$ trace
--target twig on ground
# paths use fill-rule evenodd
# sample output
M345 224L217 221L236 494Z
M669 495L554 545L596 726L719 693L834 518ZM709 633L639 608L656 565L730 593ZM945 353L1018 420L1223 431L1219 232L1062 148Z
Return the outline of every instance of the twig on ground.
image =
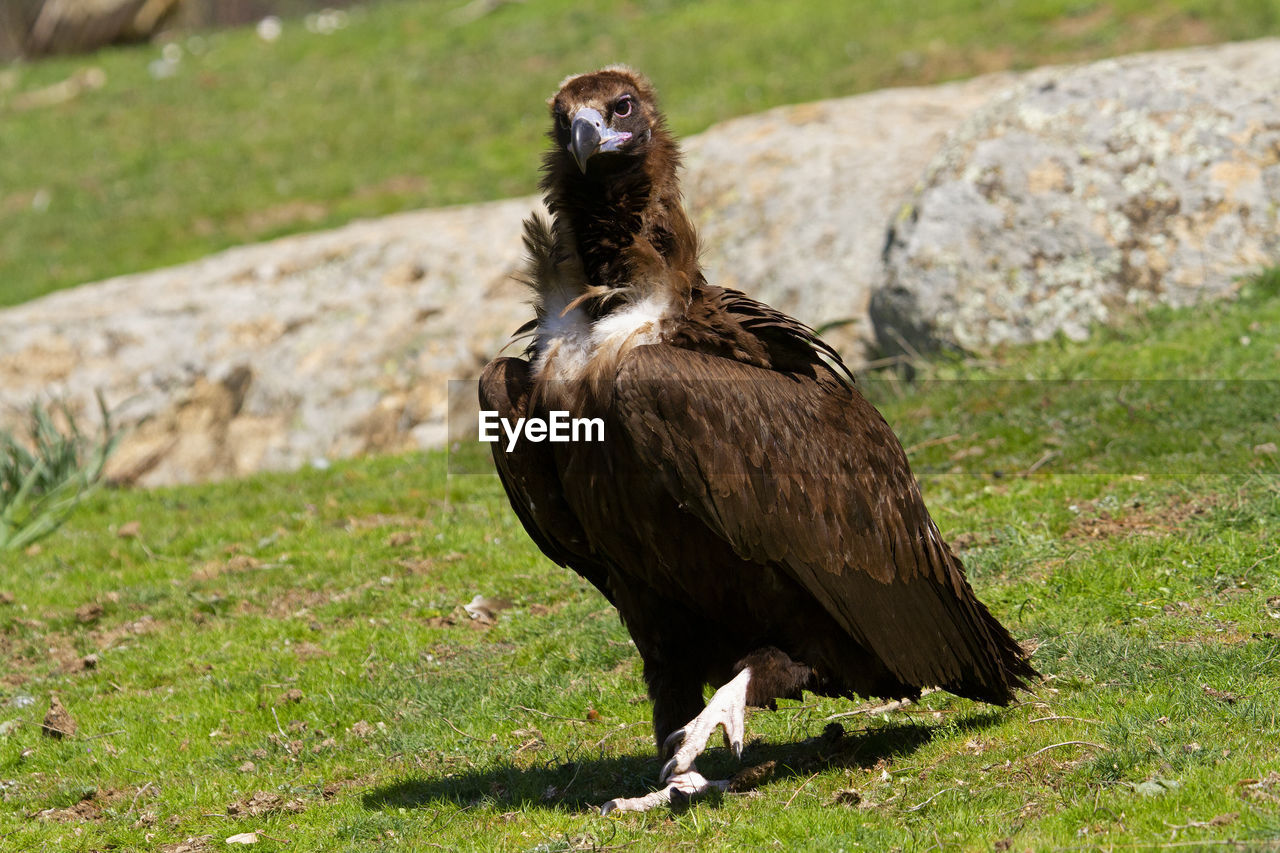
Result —
M1028 758L1033 757L1054 748L1070 745L1080 745L1105 750L1111 749L1104 745L1082 741L1069 741L1050 745L1037 750L1026 757Z
M280 724L277 713L274 707L271 707L270 709L279 733L282 738L286 741L289 739L283 730Z
M868 708L861 708L851 711L834 714L824 718L824 722L835 720L840 718L861 715L876 715L899 710L914 703L909 699L893 700L884 704ZM927 688L921 691L920 698L938 691L938 688Z
M521 710L548 718L571 722L579 723L598 724L604 722L601 720L593 720L581 718L576 718L566 717L548 713L537 709L521 705L514 706Z
M140 539L138 542L139 546L149 559L156 561L166 561L171 563L180 564L186 562L179 558L156 554L143 542Z
M631 728L646 725L646 721L640 721L622 725L615 729L608 732L592 746L593 749L601 746L607 740L617 734Z
M1087 718L1081 718L1069 716L1054 715L1027 720L1030 723L1055 720L1070 720L1096 724L1101 724L1101 721Z
M907 811L913 812L922 808L934 799L942 794L952 790L956 790L962 786L953 786L951 787L942 789L937 792L925 800L915 806L907 808Z
M130 806L126 813L127 814L135 809L138 800L146 791L152 787L153 783L148 781L143 787L138 790L134 796Z
M1198 839L1194 840L1157 843L1107 843L1108 849L1142 849L1147 850L1192 847L1227 846L1239 849L1260 850L1280 850L1280 840L1270 840L1250 839L1246 840L1228 839ZM1075 845L1052 848L1053 851L1094 850L1098 849L1097 843L1089 845Z
M803 782L790 797L784 805L784 810L788 808L799 793L818 775L820 771L816 771Z
M116 731L105 732L82 738L79 740L87 741L111 736L124 733L127 730L114 730Z
M905 452L909 455L914 452L925 448L942 444L947 444L959 440L962 436L958 433L953 433L948 435L925 440L905 448Z
M852 711L839 713L830 715L824 719L824 722L846 717L861 715L878 715L882 713L887 713L901 709L911 704L911 700L907 699L893 701L869 708L856 709Z
M487 741L477 738L461 730L457 727L446 717L441 717L444 721L452 730L466 738L476 742L483 743Z
M1055 450L1047 450L1041 457L1022 473L1023 478L1034 473L1050 461L1061 454Z
M1007 810L993 814L989 817L994 818L999 817L1016 812L1020 812L1030 807L1031 806L1038 805L1037 801L1031 800L1023 804Z

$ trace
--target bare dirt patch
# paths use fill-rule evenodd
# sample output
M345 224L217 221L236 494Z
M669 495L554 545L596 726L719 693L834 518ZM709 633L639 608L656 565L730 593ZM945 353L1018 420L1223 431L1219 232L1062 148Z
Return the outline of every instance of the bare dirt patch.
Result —
M247 798L227 804L226 811L229 816L242 817L248 816L253 817L273 813L299 813L305 810L307 806L306 802L299 798L287 800L278 794L268 792L258 791Z
M90 791L78 802L68 807L48 808L36 812L31 816L40 820L62 823L97 822L105 820L104 810L122 803L134 804L137 799L148 791L146 786L132 790L110 789L95 789Z
M1093 501L1079 505L1079 516L1062 536L1064 541L1103 540L1136 536L1161 536L1183 529L1190 520L1206 516L1218 502L1216 495L1206 494L1194 498L1180 497L1159 505L1149 505L1136 500L1121 505L1107 506L1103 502Z
M1218 689L1206 684L1202 686L1202 691L1208 696L1226 704L1236 704L1242 697L1236 694Z
M258 568L262 565L258 559L244 554L238 554L225 561L216 560L208 561L192 573L192 579L198 581L209 580L227 574L232 574L244 572Z
M90 636L96 646L102 649L109 649L118 645L130 638L143 636L152 633L160 628L160 624L152 616L144 614L137 619L91 632Z
M102 604L95 602L89 602L76 608L75 613L75 617L76 621L82 624L90 624L99 620L105 611Z
M1257 802L1270 803L1280 803L1280 772L1272 770L1264 779L1244 779L1237 783L1240 795L1246 799Z
M347 530L365 530L383 527L395 527L415 529L422 529L432 526L430 521L426 518L401 514L390 514L376 513L371 515L356 517L348 517L346 524Z
M102 804L95 798L89 797L69 807L44 809L35 814L36 819L62 823L102 821Z
M1182 642L1191 644L1232 646L1252 642L1258 639L1265 639L1253 634L1240 631L1234 624L1209 632L1203 632L1193 635Z
M294 645L292 648L294 653L299 659L304 661L320 658L331 657L332 653L325 649L309 641L305 641Z
M0 677L0 683L13 687L24 685L38 674L46 674L52 671L68 673L82 670L81 657L74 647L71 638L58 632L51 632L27 642L6 632L0 632L0 660L5 660L7 673Z
M961 552L993 546L999 541L997 536L989 532L982 532L966 531L953 536L949 541L950 546L957 551Z
M237 602L235 609L239 615L263 615L277 619L297 618L308 615L312 609L343 600L350 597L350 590L342 591L331 589L309 589L298 587L288 587L277 594L264 600L254 600L242 599ZM370 582L362 587L371 588L374 584Z
M104 626L101 622L100 606L95 604L92 619L86 622L78 616L82 611L88 614L87 605L77 609L77 630L69 632L47 629L47 623L39 620L23 620L0 632L0 659L5 662L5 672L0 675L0 683L14 688L28 683L32 678L53 673L76 674L97 668L102 660L99 652L113 649L133 638L140 637L160 629L162 624L146 613L135 620ZM89 646L99 651L86 653L77 650L76 645L85 645L86 634ZM21 636L14 628L26 628L35 634Z

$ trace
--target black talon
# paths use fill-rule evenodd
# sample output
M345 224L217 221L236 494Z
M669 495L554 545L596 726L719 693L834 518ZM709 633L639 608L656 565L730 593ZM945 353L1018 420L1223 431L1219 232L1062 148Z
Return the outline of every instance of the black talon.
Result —
M679 742L683 740L686 734L686 729L682 727L670 733L664 741L662 748L662 754L668 754L672 753L674 748Z
M612 811L616 809L617 805L615 800L609 800L600 807L600 814L603 816L607 815Z
M660 773L659 779L660 783L665 783L674 771L677 763L677 758L673 757L664 765Z

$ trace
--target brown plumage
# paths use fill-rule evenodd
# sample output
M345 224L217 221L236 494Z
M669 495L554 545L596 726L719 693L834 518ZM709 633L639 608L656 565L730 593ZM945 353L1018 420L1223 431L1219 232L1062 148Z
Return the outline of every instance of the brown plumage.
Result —
M552 219L525 222L536 334L526 359L500 358L486 366L481 384L481 406L512 419L560 410L605 421L604 443L520 443L511 453L495 443L495 462L513 507L535 542L550 559L577 570L615 604L643 659L658 746L679 746L680 729L703 710L703 684L719 686L747 669L745 701L764 706L807 689L827 695L913 697L932 685L979 700L1005 705L1034 673L1019 645L976 598L924 505L901 445L879 413L859 395L839 357L809 327L741 293L707 283L698 266L696 233L679 200L678 153L647 80L629 69L614 67L566 80L551 103L553 125L542 185ZM682 747L666 771L685 772L693 763Z

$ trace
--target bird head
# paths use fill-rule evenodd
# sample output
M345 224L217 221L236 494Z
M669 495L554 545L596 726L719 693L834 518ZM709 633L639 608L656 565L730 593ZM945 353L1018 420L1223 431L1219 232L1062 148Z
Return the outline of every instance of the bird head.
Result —
M550 102L553 124L550 135L554 143L552 157L568 158L582 175L601 175L624 170L641 162L651 146L655 131L662 133L662 116L657 110L655 93L647 80L640 74L623 66L611 66L597 71L567 78Z

